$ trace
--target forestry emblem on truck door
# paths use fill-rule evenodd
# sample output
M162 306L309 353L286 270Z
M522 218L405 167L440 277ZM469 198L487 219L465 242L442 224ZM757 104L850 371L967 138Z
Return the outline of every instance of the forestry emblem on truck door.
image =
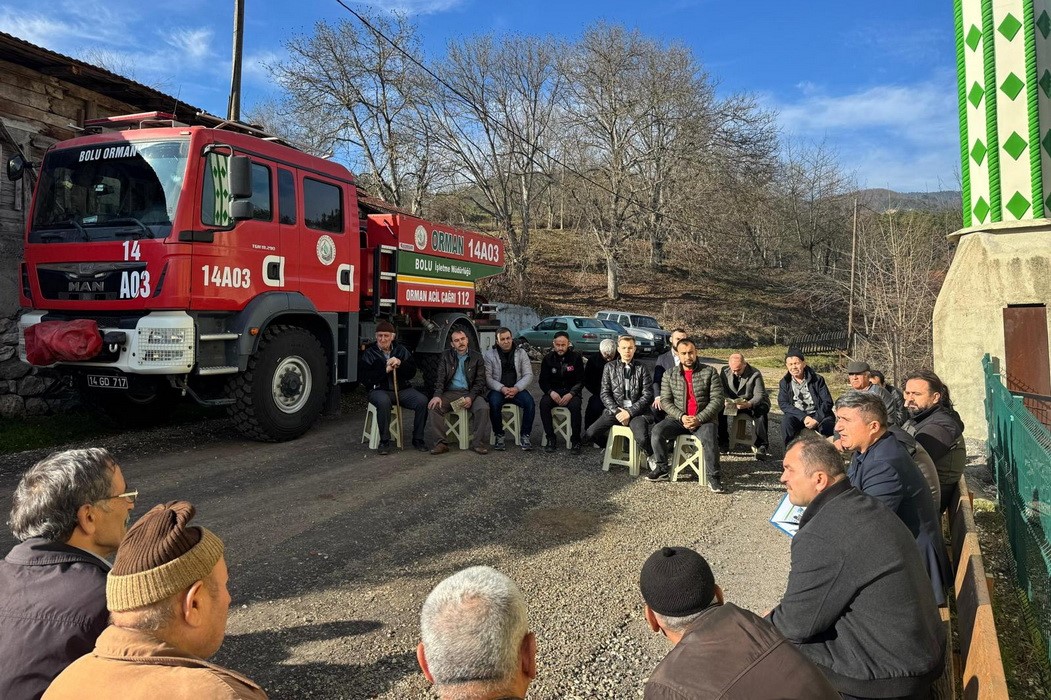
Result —
M420 224L415 230L415 245L420 250L426 249L428 241L428 234L426 228Z
M333 239L327 235L323 235L318 240L316 250L318 260L324 265L328 266L334 262L336 255L336 248Z

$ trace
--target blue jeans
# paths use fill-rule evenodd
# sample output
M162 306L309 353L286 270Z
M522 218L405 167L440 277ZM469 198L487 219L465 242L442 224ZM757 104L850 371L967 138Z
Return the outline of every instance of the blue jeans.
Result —
M528 437L531 433L535 415L535 403L533 397L525 390L520 391L511 399L506 398L500 391L490 390L488 397L491 422L494 434L499 436L504 434L502 418L502 406L506 403L511 403L519 407L522 412L522 419L521 434Z

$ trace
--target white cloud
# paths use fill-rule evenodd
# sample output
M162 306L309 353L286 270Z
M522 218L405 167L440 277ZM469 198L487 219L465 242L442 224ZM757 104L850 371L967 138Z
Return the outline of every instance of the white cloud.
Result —
M269 72L269 67L278 64L287 58L287 53L276 51L264 51L244 55L242 62L242 76L245 83L252 82L260 85L272 86L274 81Z
M372 6L390 12L399 12L411 15L435 14L453 9L463 4L464 0L352 0L352 4Z
M213 32L211 28L203 27L195 28L177 28L172 30L164 37L164 41L180 55L194 62L200 62L211 57L213 53L211 44Z

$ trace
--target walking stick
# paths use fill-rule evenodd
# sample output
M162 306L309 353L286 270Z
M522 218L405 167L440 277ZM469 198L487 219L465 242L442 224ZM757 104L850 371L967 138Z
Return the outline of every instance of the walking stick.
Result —
M399 430L398 442L399 444L399 449L403 449L404 442L403 437L403 421L399 395L397 375L397 367L394 367L392 372L395 397L395 409L397 413Z

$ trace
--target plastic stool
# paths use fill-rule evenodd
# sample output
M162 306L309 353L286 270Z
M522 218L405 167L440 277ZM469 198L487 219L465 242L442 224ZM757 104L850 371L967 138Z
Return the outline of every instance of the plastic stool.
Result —
M380 434L378 428L378 413L375 405L369 403L367 409L363 432L361 442L367 442L369 449L376 450L380 441ZM392 439L400 449L402 447L402 443L399 426L398 411L396 407L392 407L390 418L389 430Z
M733 451L739 445L747 448L751 448L755 441L755 424L753 418L749 415L738 413L734 418L730 427L728 450Z
M446 413L444 417L446 422L446 437L451 435L461 450L468 450L470 443L470 415L467 408L462 408L457 410Z
M610 428L602 467L603 471L609 471L610 465L627 466L630 476L638 476L640 472L640 467L644 459L642 451L636 444L630 428L620 425L615 425Z
M507 403L502 406L501 416L502 420L502 428L505 434L510 433L513 437L515 445L521 445L521 437L522 413L520 407L515 404ZM491 433L490 444L495 444L495 433Z
M570 409L559 406L552 408L552 422L555 433L556 444L559 437L563 439L567 448L571 448L572 438L572 423ZM545 434L544 444L547 445L547 437Z
M686 469L692 469L697 476L700 485L705 485L707 481L701 440L693 435L685 434L677 437L675 443L672 462L671 481L677 481L679 473Z

